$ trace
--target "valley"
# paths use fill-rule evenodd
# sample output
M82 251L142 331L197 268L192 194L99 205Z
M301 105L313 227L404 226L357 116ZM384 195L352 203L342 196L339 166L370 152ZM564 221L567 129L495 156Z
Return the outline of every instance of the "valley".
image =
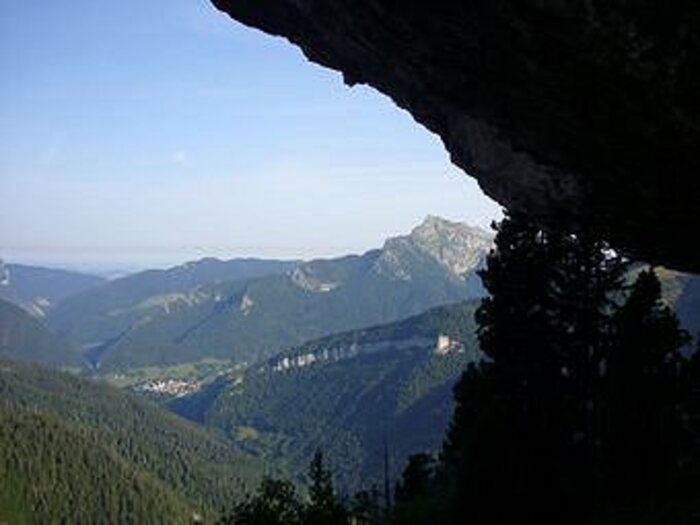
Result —
M693 241L700 183L700 12L697 1L445 2L282 0L148 0L5 1L0 9L0 343L0 525L700 525L700 273L700 257Z
M382 483L384 445L388 447L391 466L391 480L396 479L409 454L437 450L453 411L452 388L465 367L481 358L475 338L473 315L477 302L467 302L434 309L401 322L339 334L309 342L249 368L244 375L215 382L195 395L174 400L170 406L179 414L210 427L222 430L239 446L291 472L302 472L318 446L338 472L337 482L344 493L352 494L363 488Z
M407 235L388 239L380 249L333 259L302 261L204 259L168 269L142 272L110 281L31 270L60 282L47 284L46 293L5 277L0 300L0 417L6 430L0 432L0 475L19 465L22 476L0 485L1 519L29 523L28 511L51 521L67 515L75 504L86 510L77 522L90 523L98 509L84 502L89 487L98 484L115 521L123 518L125 501L139 521L157 515L175 523L201 519L207 522L226 512L265 475L278 474L306 486L305 471L315 452L322 449L340 494L348 495L398 481L409 455L439 451L454 410L453 389L466 367L483 359L476 336L475 312L484 293L478 275L494 238L482 230L430 216ZM664 300L676 309L683 325L693 334L700 332L697 278L660 268ZM90 472L60 451L44 453L43 439L73 445L82 461L95 466ZM29 487L33 483L52 493L55 500L39 500ZM40 311L35 307L43 296L51 297ZM5 265L11 277L21 267ZM107 474L114 471L126 485Z
M236 364L252 363L310 339L380 323L391 322L417 314L431 307L476 297L482 293L476 272L490 246L492 237L485 231L434 217L429 217L408 235L387 240L381 249L334 259L284 262L249 260L222 262L205 260L162 271L144 272L113 281L67 299L50 312L46 321L52 332L70 343L94 371L121 371L154 365L165 366L196 362L204 358L229 359Z

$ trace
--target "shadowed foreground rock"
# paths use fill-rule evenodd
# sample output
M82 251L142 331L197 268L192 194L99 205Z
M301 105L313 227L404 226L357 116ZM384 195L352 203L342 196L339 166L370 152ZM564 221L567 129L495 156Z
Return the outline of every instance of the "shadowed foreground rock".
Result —
M696 232L700 193L700 4L695 0L461 0L429 2L402 2L390 0L212 0L217 7L243 23L286 38L300 47L310 60L342 72L348 84L364 83L374 86L412 114L418 122L441 136L455 164L477 179L485 192L511 210L522 210L539 219L543 225L566 222L577 228L590 227L642 259L700 273L700 251L688 247Z

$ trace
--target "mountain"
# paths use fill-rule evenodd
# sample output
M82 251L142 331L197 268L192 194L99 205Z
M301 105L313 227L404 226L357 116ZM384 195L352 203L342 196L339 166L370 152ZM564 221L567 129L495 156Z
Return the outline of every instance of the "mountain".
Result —
M0 298L21 306L37 317L43 317L59 302L69 297L103 284L106 280L100 277L76 272L16 264L8 264L0 260Z
M662 295L665 302L674 309L679 319L681 326L693 337L694 345L700 345L700 275L688 274L662 268L655 268L662 285Z
M420 225L413 229L410 235L392 238L387 241L382 251L382 256L378 266L385 272L398 278L411 279L414 272L420 271L420 267L412 267L411 264L421 260L426 256L441 265L452 275L458 278L463 278L472 273L475 268L479 266L485 255L493 245L493 235L483 229L429 215Z
M256 259L236 259L224 261L213 258L206 258L164 270L148 270L114 280L63 302L49 315L50 326L55 332L81 346L91 345L99 351L100 344L113 339L135 326L206 300L208 296L199 288L211 283L241 279L248 279L288 272L297 266L298 262Z
M80 357L68 344L60 340L48 331L42 323L20 307L0 299L0 356L54 365L75 366L80 366Z
M192 523L195 513L210 520L220 511L228 508L242 496L245 487L257 483L262 471L259 462L233 449L227 442L171 413L134 396L103 385L35 365L0 358L0 523Z
M269 459L271 463L284 465L291 472L303 472L316 447L323 449L343 489L349 492L381 482L385 437L390 454L393 479L400 473L408 454L438 449L452 414L452 387L467 364L480 358L473 317L477 303L472 301L438 308L400 322L334 335L309 342L277 355L262 364L249 368L245 375L223 378L197 394L174 401L171 408L187 417L223 431L242 447Z
M312 261L299 264L286 273L257 278L207 284L171 295L151 295L137 304L110 300L87 309L76 309L77 304L84 304L85 295L68 301L55 311L50 320L55 330L87 348L96 348L98 355L94 365L110 370L197 361L205 357L227 358L237 363L258 361L303 341L335 333L393 321L417 314L433 306L461 301L481 294L482 290L475 274L492 242L492 236L483 230L433 217L429 217L408 235L387 240L382 249L334 259Z

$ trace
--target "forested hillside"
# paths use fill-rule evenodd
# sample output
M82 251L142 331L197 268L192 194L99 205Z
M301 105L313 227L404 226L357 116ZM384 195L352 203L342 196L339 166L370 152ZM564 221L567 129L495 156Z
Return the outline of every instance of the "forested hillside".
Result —
M183 509L211 517L230 506L250 484L258 480L262 470L258 461L232 449L227 442L202 429L134 396L109 387L37 366L3 359L0 363L0 402L3 421L1 436L2 468L12 476L0 476L4 481L0 501L12 501L11 516L25 517L36 524L49 522L79 499L81 494L90 494L93 502L85 506L85 523L115 522L102 516L120 516L119 521L126 521L130 513L145 512L151 522L163 522L159 515L182 516L184 522L191 516L182 514ZM67 491L74 492L75 499L63 499ZM51 520L42 520L40 516L52 516Z
M101 433L79 424L70 423L60 418L0 400L0 511L0 522L15 525L57 523L90 524L103 523L161 523L188 524L197 513L197 507L152 474L123 458L118 451Z
M216 287L206 286L215 283L256 278L284 273L296 267L298 262L256 259L236 259L225 261L212 258L207 258L164 270L147 270L115 280L64 301L52 312L48 320L53 331L74 343L89 360L98 363L102 353L124 334L156 319L212 299L211 293L216 295Z
M473 315L477 303L468 302L431 310L424 314L398 323L350 332L316 340L274 357L262 366L254 366L244 377L225 386L218 383L191 398L176 402L175 409L207 425L224 430L230 438L246 449L266 457L273 463L285 465L290 472L302 473L317 447L323 449L342 489L349 492L381 482L385 439L392 464L392 478L399 474L409 453L437 450L452 412L452 387L467 364L480 358L475 339Z
M372 250L362 255L304 262L285 274L212 283L165 293L163 288L153 288L141 282L147 275L127 278L66 302L52 314L50 324L55 331L82 347L92 365L105 370L122 370L137 367L198 361L205 357L227 358L236 363L254 363L307 340L343 331L396 321L423 312L428 308L479 296L482 291L475 274L491 242L491 235L477 228L430 217L408 235L388 239L381 250ZM153 278L162 279L168 274L153 274ZM130 291L133 284L138 284L136 291Z
M69 345L50 333L40 321L30 316L28 312L18 306L0 299L0 356L44 363L53 365L80 366L80 357Z

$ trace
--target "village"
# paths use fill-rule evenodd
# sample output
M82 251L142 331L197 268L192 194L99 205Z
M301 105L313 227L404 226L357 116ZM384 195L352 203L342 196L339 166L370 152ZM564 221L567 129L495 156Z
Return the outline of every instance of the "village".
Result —
M148 393L177 397L181 397L199 391L202 385L197 382L188 381L177 379L159 379L155 380L152 380L137 386L135 390Z

